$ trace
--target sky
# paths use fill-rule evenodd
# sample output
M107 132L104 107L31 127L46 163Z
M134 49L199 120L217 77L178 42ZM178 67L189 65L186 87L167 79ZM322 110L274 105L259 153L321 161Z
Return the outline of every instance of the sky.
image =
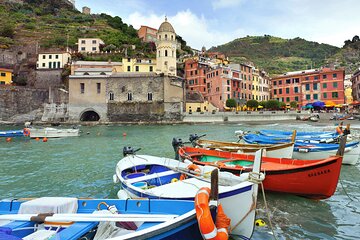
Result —
M342 47L346 39L351 39L356 35L360 35L360 0L354 0L126 0L76 0L76 8L81 11L83 6L91 7L91 14L104 13L122 18L123 22L131 25L136 29L143 25L157 29L167 16L169 22L173 25L175 32L185 40L188 45L196 49L200 49L204 46L208 49L213 46L221 45L240 37L270 35L287 39L298 37L311 41Z

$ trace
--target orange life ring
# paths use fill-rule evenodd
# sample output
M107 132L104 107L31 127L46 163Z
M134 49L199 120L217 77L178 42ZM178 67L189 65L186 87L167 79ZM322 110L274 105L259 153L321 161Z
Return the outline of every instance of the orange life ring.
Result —
M209 240L228 240L228 229L227 229L230 224L230 220L224 213L221 205L218 206L218 210L216 219L216 224L214 224L209 207L209 201L210 189L207 187L202 187L197 193L195 199L195 207L197 219L200 231L204 239Z
M30 136L30 129L28 128L24 128L23 131L23 135L26 136Z
M200 175L201 171L199 167L200 166L198 166L195 164L191 164L187 166L187 168L188 170L196 172L195 175L198 175L196 176ZM185 173L180 176L180 180L184 180L186 178L186 174Z

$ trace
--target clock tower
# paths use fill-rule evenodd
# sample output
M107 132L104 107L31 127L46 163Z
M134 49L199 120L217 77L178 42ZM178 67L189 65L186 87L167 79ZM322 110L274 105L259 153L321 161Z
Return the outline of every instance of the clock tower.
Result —
M176 34L172 25L168 22L165 16L165 20L160 26L157 33L156 47L157 51L156 56L156 73L164 73L164 75L176 76L176 51L177 47Z

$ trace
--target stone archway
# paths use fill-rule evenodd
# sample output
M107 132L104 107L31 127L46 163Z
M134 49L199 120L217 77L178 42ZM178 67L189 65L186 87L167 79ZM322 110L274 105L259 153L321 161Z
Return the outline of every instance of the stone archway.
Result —
M80 121L99 121L100 119L100 118L99 114L92 110L87 110L89 111L86 111L81 114Z

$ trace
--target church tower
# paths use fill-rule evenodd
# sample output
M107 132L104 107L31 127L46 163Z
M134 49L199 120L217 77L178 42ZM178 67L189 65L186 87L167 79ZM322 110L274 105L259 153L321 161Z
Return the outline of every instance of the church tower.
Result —
M158 30L156 44L157 53L156 54L156 73L163 73L166 75L176 76L176 51L177 45L176 38L176 34L172 25L168 22L165 16L165 21L161 24Z

